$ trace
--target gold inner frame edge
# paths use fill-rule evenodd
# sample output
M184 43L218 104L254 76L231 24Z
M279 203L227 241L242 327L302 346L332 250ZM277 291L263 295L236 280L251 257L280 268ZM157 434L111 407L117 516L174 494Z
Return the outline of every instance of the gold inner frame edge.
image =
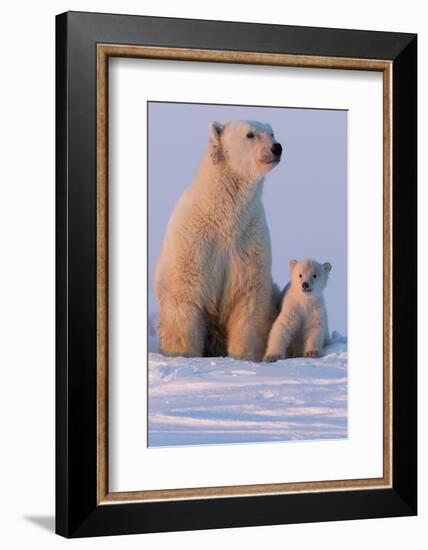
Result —
M134 502L232 497L275 494L384 488L392 486L392 415L393 411L392 396L392 130L392 73L393 65L392 61L364 59L216 50L97 44L97 134L97 168L96 185L97 207L96 221L97 225L97 393L97 505L104 505L123 502ZM291 67L377 71L383 73L383 477L379 478L262 484L233 486L118 492L109 492L108 485L108 61L109 57L125 57L155 59L282 66Z

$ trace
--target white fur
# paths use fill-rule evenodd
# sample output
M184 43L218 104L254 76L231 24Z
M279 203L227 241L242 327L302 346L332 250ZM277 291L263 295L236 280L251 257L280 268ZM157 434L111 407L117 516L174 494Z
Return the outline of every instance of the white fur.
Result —
M271 126L252 121L236 121L227 124L211 123L209 129L210 140L194 180L179 199L169 221L155 274L155 285L159 306L159 321L158 328L161 352L168 355L201 356L208 354L227 354L237 357L260 361L263 355L269 330L275 315L272 292L270 237L261 198L264 175L275 165L271 149L274 140Z
M318 357L321 353L322 348L331 343L328 328L327 312L323 295L323 291L326 285L331 267L330 263L320 264L316 261L307 259L299 262L295 260L290 261L291 281L284 289L281 311L274 323L270 332L265 357L265 361L274 361L285 358L302 356L313 357ZM307 292L304 291L303 285L307 285Z

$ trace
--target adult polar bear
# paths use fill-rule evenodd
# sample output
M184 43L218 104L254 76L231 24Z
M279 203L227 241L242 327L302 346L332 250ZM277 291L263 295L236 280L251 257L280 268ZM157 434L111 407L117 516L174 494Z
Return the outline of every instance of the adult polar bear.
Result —
M261 199L264 176L280 161L283 146L275 140L271 125L253 121L233 121L223 125L215 121L208 126L210 139L193 182L184 192L177 203L169 221L155 273L155 288L159 306L158 332L160 341L160 352L166 355L201 356L226 355L256 361L262 360L269 331L276 313L271 272L271 248L269 232Z

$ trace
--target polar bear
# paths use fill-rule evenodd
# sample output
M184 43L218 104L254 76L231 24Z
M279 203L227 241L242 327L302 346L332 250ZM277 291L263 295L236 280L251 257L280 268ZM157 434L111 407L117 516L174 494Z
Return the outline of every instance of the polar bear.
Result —
M290 282L285 288L283 293L281 310L273 325L269 335L267 348L264 360L270 363L282 358L295 357L319 357L323 347L331 343L328 327L327 313L323 293L332 267L329 262L322 264L310 259L300 261L290 260Z
M270 124L240 120L223 124L215 122L209 124L209 141L192 184L182 194L171 215L155 270L155 288L159 309L158 333L161 353L172 356L204 356L225 355L261 362L270 328L276 315L271 272L271 242L261 199L264 177L281 160L282 146L276 141Z

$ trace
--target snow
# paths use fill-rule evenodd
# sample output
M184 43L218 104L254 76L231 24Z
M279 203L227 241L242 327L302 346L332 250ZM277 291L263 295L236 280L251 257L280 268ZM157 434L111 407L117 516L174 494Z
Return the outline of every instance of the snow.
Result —
M150 319L149 350L149 446L161 446L258 442L347 438L347 339L337 332L333 333L333 343L323 350L323 356L319 358L301 358L282 360L275 363L255 363L237 360L228 357L202 358L167 357L157 353L157 340L152 319Z

